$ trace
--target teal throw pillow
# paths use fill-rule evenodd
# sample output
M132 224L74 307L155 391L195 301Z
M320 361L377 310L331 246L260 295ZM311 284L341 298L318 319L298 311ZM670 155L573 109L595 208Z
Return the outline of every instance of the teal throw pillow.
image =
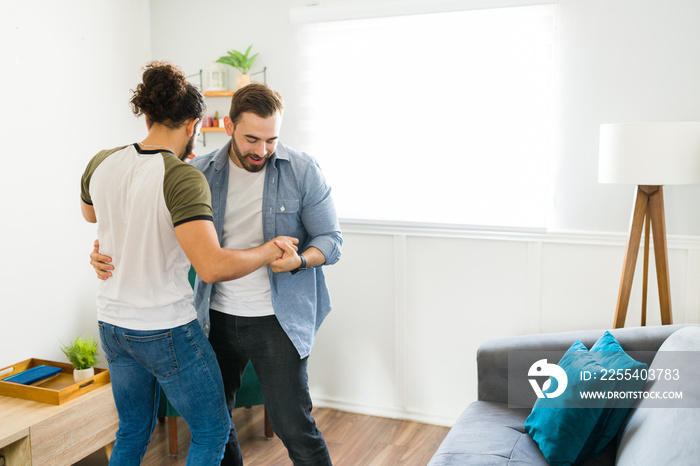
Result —
M537 400L525 423L525 429L537 444L551 466L573 465L583 454L584 448L592 449L592 445L587 445L591 437L595 437L595 430L602 415L605 403L582 399L580 392L604 388L600 380L582 380L581 373L600 373L604 368L580 340L577 340L562 357L557 365L565 371L568 385L562 394L551 399L545 396L557 390L543 390L545 397ZM548 385L554 385L553 379ZM548 387L546 382L542 387Z
M610 332L606 331L604 335L596 342L590 350L602 366L607 370L606 374L612 377L607 391L612 391L619 394L642 391L647 381L639 375L648 368L647 364L635 360L626 353L618 342ZM636 399L631 396L624 398L614 398L608 402L596 427L598 438L591 438L588 446L592 448L589 454L597 457L617 434Z
M645 385L645 380L640 375L648 366L635 360L628 355L610 332L606 332L589 351L581 341L577 339L557 364L566 373L567 385L562 394L551 399L545 396L554 392L557 384L553 378L543 385L544 398L538 398L525 424L525 429L537 444L551 466L579 464L589 457L599 455L616 435L635 401L633 396L607 396L596 398L586 397L584 393L620 394L641 391Z

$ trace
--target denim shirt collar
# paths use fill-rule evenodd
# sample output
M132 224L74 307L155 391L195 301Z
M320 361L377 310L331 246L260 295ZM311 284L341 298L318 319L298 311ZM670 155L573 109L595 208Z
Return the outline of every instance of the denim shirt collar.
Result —
M215 155L212 160L212 164L214 165L214 169L217 171L221 170L226 164L229 158L229 154L231 149L231 140L229 140L224 146L219 149Z

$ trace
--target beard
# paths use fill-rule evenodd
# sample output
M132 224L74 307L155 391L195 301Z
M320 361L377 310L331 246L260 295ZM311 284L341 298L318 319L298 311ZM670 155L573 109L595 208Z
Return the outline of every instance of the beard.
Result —
M193 135L188 141L183 151L178 157L181 161L184 161L192 152L195 144L196 136L196 131Z
M234 154L241 164L244 169L249 172L254 173L260 172L266 165L267 162L272 155L272 153L268 153L261 159L257 155L252 153L242 154L235 140L235 137L232 137L232 149ZM250 157L257 161L262 160L264 162L259 164L254 164L250 161Z

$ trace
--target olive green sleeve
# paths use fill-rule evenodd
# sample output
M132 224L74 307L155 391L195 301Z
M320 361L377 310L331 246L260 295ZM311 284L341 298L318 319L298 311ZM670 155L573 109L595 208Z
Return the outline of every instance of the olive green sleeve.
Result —
M125 148L127 146L121 146L113 149L101 151L92 158L88 164L81 178L81 200L87 204L92 205L92 201L89 190L91 177L97 168L108 156Z
M182 162L171 154L164 154L165 173L163 189L166 204L171 214L174 227L190 221L204 219L213 221L213 217L211 205L211 191L204 175L194 167Z

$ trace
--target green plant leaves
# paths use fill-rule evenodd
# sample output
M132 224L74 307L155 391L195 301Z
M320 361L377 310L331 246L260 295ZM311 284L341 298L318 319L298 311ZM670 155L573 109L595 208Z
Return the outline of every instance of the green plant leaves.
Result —
M248 56L252 48L252 43L244 54L236 50L229 50L226 56L223 56L216 60L217 63L222 63L233 67L239 70L243 74L247 74L254 63L259 54L257 53L250 57Z
M90 335L85 339L78 337L69 345L61 345L61 349L73 366L77 369L83 370L95 366L98 362L97 355L98 343Z

